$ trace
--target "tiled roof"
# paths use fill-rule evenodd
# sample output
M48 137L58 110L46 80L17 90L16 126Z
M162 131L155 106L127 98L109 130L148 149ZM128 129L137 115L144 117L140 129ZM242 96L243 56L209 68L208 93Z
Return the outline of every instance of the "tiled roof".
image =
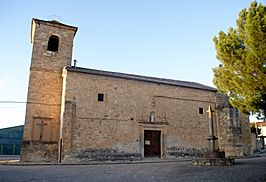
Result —
M105 76L118 78L125 79L135 80L139 81L148 82L154 83L171 85L176 86L191 88L203 90L213 91L215 92L218 90L217 89L212 87L197 83L193 82L184 81L168 79L152 77L138 75L122 73L106 71L92 69L77 67L69 66L65 68L69 71L82 73L89 74Z

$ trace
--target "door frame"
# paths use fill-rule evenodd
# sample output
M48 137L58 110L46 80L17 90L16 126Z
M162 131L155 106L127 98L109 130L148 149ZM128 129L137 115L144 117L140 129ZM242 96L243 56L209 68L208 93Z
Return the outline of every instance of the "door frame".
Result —
M143 159L144 157L144 130L148 130L159 131L161 132L160 137L160 158L164 156L165 156L166 152L166 124L155 124L141 123L140 126L140 132L139 139L140 137L139 147L140 153Z

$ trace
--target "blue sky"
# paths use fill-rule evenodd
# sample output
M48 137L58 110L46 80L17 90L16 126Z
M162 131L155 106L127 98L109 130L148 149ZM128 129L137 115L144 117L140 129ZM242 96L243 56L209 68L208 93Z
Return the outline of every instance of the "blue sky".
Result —
M167 78L181 80L198 82L206 85L213 86L212 81L213 76L212 68L219 64L215 56L215 51L212 39L220 31L226 31L230 26L234 27L239 11L250 6L251 1L247 0L206 0L202 1L194 0L187 1L169 0L101 0L73 1L47 0L43 1L31 0L24 1L18 0L0 0L0 19L1 27L0 31L1 41L0 47L1 53L0 80L0 101L19 101L26 102L30 62L31 57L30 31L32 18L47 20L53 15L60 17L61 22L79 28L74 41L73 59L78 59L78 66L120 72ZM14 104L0 103L0 128L24 124L25 110L25 104ZM257 1L264 4L266 1Z

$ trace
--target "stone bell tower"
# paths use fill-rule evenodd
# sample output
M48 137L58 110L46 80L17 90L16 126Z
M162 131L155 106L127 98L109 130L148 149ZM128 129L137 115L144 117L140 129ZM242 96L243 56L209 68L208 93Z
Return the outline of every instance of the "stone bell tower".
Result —
M59 136L62 93L63 80L62 75L63 67L71 65L73 41L77 28L75 27L63 24L57 21L47 21L35 19L32 19L31 35L32 51L32 55L28 90L26 114L23 140L21 148L21 161L54 161L58 160Z

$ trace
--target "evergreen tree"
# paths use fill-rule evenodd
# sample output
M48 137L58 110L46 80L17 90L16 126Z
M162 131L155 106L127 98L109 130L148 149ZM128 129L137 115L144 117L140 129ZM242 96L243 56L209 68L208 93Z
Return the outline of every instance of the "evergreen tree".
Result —
M248 9L244 9L239 13L239 17L237 20L237 24L236 28L230 28L226 33L221 31L214 39L217 57L221 64L217 67L213 69L214 73L214 79L213 81L219 91L229 96L231 104L242 112L248 114L250 111L263 112L264 116L266 111L266 6L253 1Z

